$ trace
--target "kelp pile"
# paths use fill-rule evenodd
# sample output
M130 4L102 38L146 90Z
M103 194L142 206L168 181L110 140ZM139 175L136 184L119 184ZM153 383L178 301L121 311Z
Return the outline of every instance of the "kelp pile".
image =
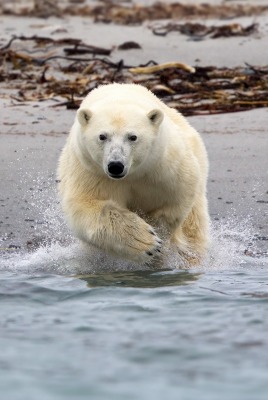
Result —
M116 0L100 0L99 3L82 0L59 0L56 2L53 0L35 0L32 2L23 1L14 8L14 2L0 2L0 13L7 14L26 16L44 17L55 16L60 17L66 15L88 16L93 18L95 22L114 23L125 25L135 25L147 21L165 19L173 19L214 18L227 19L245 16L259 15L268 11L268 5L236 4L229 4L224 2L221 4L211 4L207 1L195 4L183 4L179 2L157 2L149 6L133 3L129 0L124 2Z
M138 83L147 87L169 105L179 110L185 115L207 114L239 111L268 106L268 67L260 67L249 65L233 68L219 68L212 66L202 67L198 66L194 67L177 62L158 64L152 60L145 65L134 66L126 64L123 59L117 62L111 60L112 49L103 48L86 45L83 41L69 38L57 40L48 37L34 36L30 37L20 36L14 36L9 42L0 49L0 82L2 95L13 99L18 102L53 100L56 106L65 106L69 108L78 108L82 98L91 90L101 84L113 82Z
M208 26L200 23L195 23L187 22L182 24L174 21L163 24L155 23L151 28L154 34L160 36L165 36L171 32L178 32L184 35L186 35L194 40L200 40L208 37L214 39L222 37L241 36L248 36L258 32L258 25L255 23L249 25L245 27L238 23L234 23L217 26L212 25Z

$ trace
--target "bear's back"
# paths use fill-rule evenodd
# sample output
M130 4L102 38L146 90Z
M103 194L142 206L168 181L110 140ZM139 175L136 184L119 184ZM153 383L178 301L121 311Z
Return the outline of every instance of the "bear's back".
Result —
M126 84L115 83L111 84L100 86L89 93L83 101L83 106L89 106L97 102L103 102L107 103L118 102L128 102L132 103L143 104L147 102L150 107L160 106L162 102L151 92L146 88L140 85L136 84Z

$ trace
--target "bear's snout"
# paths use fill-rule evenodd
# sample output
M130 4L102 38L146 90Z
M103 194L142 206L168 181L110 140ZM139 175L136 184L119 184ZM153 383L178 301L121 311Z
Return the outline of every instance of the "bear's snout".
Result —
M125 166L121 162L117 161L113 161L108 164L108 171L110 176L114 178L121 178L126 174L123 174L123 173Z

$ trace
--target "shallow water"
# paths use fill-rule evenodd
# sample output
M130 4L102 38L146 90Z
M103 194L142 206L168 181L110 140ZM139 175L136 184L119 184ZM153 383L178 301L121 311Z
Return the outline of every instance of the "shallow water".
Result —
M257 258L245 256L244 252L247 248L254 256L254 237L250 228L250 221L238 221L231 217L223 223L214 223L212 229L212 239L209 257L203 265L193 270L174 270L177 261L175 255L169 253L162 270L155 270L112 259L95 250L86 255L79 245L68 233L54 203L46 212L40 209L48 222L47 228L42 224L42 232L47 238L47 243L32 253L5 254L0 261L0 391L2 399L23 400L99 399L132 400L164 399L173 400L267 400L268 385L268 257ZM63 237L66 243L60 243L58 239Z
M80 247L72 243L66 247L56 244L45 247L32 254L11 255L2 260L0 271L0 300L1 347L0 358L0 392L4 398L15 400L24 399L56 400L61 399L176 399L194 400L199 399L266 400L268 387L268 259L252 259L239 255L240 243L228 240L234 262L229 268L223 262L229 252L218 253L223 244L218 243L217 252L222 258L221 262L193 270L136 270L126 265L105 264L97 265L101 258L95 260L95 269L89 268L89 273L78 276L71 275L88 259L79 256Z

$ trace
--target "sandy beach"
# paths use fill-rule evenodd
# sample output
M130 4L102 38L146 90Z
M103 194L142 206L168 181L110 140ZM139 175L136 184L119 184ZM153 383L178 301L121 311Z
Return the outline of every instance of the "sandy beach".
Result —
M0 99L2 111L2 123L0 133L1 147L0 164L0 189L1 195L0 234L3 249L27 248L27 244L37 237L42 237L42 215L39 208L31 205L41 189L54 184L56 179L55 172L58 158L75 115L75 110L67 110L63 107L54 107L53 100L25 102L19 103L10 97L15 94L14 90L8 90L5 83L1 81L0 86L3 90ZM160 63L172 61L179 61L194 66L216 65L220 67L233 67L247 64L262 66L267 65L268 29L265 15L237 18L233 21L245 25L252 23L259 23L258 33L245 37L234 37L194 41L175 32L165 37L154 36L146 23L140 26L122 26L110 24L94 24L90 18L75 17L67 16L63 18L52 17L47 19L9 16L0 16L1 36L1 45L5 44L12 35L51 35L55 38L68 37L81 38L89 44L115 49L110 57L114 61L123 60L132 65L138 65L152 59ZM235 218L239 221L248 221L254 231L255 245L261 252L267 252L268 226L268 176L267 135L268 108L263 108L244 112L188 117L191 124L201 133L207 147L210 163L210 172L208 184L209 207L212 220L224 221L229 218ZM143 48L122 52L116 47L123 42L135 39ZM223 21L207 20L206 24L218 24Z

